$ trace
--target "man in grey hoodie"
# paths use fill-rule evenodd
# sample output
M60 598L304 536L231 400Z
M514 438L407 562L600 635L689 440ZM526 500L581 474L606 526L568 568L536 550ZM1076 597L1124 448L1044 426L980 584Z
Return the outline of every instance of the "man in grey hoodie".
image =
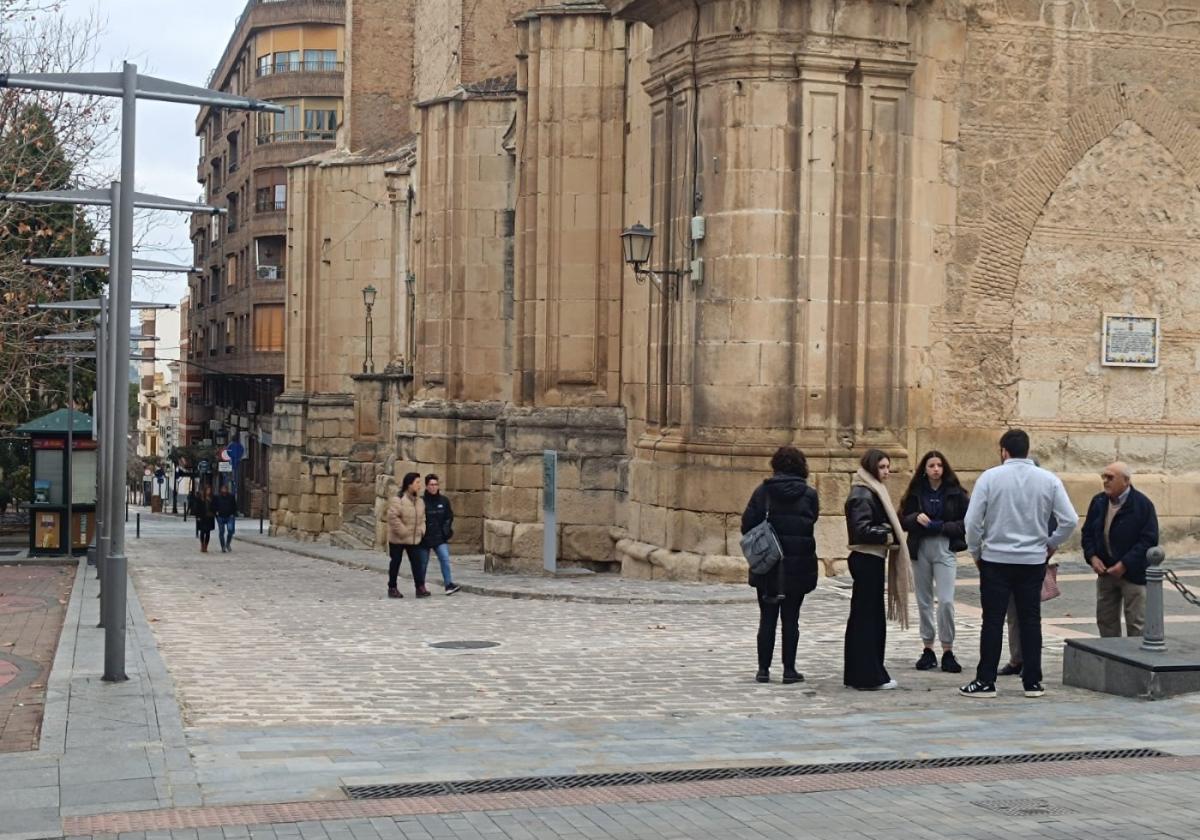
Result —
M1001 465L983 472L974 486L965 519L966 539L969 551L979 569L983 617L980 658L975 680L959 689L965 697L994 698L996 676L1002 649L1003 631L1010 595L1015 601L1024 661L1022 675L1025 697L1042 697L1040 594L1049 556L1073 533L1079 519L1059 478L1038 466L1028 457L1030 445L1026 431L1012 428L1000 438ZM1053 518L1058 525L1048 536L1046 525Z

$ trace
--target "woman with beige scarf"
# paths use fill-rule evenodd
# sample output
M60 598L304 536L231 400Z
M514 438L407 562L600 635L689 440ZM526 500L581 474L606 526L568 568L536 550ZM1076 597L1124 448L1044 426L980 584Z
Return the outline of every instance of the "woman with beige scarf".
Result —
M890 677L884 664L886 625L884 606L886 581L886 618L897 620L902 628L907 628L908 620L907 610L908 594L911 590L911 564L900 522L884 482L890 473L890 459L882 450L871 449L862 457L860 469L855 474L845 508L849 546L849 568L853 581L851 605L845 636L844 685L861 690L886 690L898 688L897 682Z

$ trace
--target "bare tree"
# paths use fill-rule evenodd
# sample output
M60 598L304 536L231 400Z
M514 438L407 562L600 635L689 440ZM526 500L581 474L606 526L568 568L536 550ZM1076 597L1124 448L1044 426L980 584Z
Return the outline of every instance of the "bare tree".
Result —
M30 206L0 202L0 429L25 420L35 411L64 405L62 345L41 347L34 337L68 325L75 319L57 312L28 310L31 303L65 299L71 294L66 271L37 269L22 263L28 257L63 256L92 249L96 229L88 216L69 206ZM100 164L114 143L116 128L110 99L48 92L1 89L0 94L0 191L23 192L99 185L107 181ZM0 0L0 66L14 73L72 72L88 69L95 63L101 27L97 17L69 20L58 14L45 14L57 4L35 0ZM93 273L77 277L77 291L97 291L104 278ZM90 393L90 384L84 375L78 393Z

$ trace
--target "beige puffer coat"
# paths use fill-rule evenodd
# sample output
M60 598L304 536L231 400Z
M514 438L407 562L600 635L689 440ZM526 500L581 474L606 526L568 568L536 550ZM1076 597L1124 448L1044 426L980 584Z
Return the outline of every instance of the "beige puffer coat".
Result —
M390 502L387 510L388 542L393 544L408 545L418 545L422 540L426 530L424 502L419 496L415 497L402 493Z

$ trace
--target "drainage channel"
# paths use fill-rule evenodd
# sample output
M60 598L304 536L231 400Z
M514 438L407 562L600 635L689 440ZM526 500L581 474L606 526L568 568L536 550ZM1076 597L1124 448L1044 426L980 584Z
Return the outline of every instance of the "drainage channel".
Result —
M714 780L838 774L902 770L1088 761L1120 759L1170 757L1169 753L1153 749L1136 748L1107 750L954 757L925 759L906 759L820 764L706 768L680 770L498 778L454 781L345 786L344 790L351 799L405 798L465 794L657 784Z

